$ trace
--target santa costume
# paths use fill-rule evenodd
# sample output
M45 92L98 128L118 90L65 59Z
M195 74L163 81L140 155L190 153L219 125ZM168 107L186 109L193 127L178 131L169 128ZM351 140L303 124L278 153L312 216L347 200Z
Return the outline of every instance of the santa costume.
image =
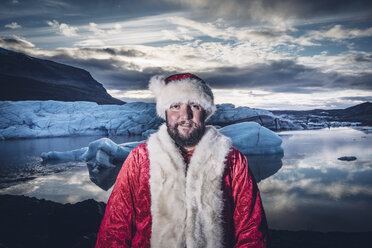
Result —
M122 167L107 205L106 210L98 235L96 247L208 247L212 248L225 247L266 247L267 239L267 224L258 188L249 167L245 156L235 148L231 146L231 140L212 126L206 126L204 134L189 157L182 153L179 147L167 132L167 126L163 124L156 133L152 134L146 142L138 146L129 154ZM163 76L155 76L150 81L149 88L155 95L157 103L156 108L158 115L165 119L165 111L174 103L191 102L198 103L205 111L207 119L216 111L211 89L203 80L192 74L187 73L174 75L167 78Z

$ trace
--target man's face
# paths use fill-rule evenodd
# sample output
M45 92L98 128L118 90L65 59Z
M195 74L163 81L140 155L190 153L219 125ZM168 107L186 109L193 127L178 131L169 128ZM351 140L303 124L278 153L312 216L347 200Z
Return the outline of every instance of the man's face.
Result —
M204 122L205 120L205 112L200 105L192 102L186 103L178 103L172 104L166 112L166 122L170 136L174 139L177 144L183 147L192 147L196 145L204 134L205 126Z

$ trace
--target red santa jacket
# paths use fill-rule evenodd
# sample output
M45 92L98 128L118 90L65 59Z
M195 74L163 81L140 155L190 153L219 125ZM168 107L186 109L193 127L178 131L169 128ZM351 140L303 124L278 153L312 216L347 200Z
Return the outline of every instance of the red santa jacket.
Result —
M187 171L183 158L171 137L167 133L166 126L162 125L157 133L151 135L147 142L136 147L129 155L122 167L107 205L105 214L98 235L96 247L214 247L266 247L267 235L267 225L258 188L249 169L245 156L232 146L230 139L222 135L214 127L207 127L204 135L196 147L191 159Z

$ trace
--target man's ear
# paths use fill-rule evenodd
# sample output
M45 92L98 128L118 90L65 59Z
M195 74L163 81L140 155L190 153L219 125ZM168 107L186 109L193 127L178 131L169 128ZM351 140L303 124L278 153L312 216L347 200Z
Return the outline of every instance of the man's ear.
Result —
M203 107L202 111L203 109L202 114L202 118L204 124L205 122L207 117L207 113Z

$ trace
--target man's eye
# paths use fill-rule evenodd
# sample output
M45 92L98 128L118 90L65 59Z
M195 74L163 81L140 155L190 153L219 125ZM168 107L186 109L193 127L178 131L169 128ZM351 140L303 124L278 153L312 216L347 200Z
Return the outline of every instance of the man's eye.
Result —
M171 108L172 109L178 110L180 107L178 104L174 104L176 105L172 105Z
M200 110L201 107L199 106L201 105L193 104L192 107L193 109Z

